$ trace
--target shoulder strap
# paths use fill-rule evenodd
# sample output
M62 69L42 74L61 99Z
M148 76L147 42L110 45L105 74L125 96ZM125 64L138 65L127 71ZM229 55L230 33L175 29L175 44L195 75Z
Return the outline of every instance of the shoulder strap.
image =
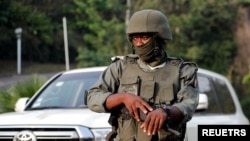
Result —
M111 57L111 61L112 63L117 61L120 60L124 60L126 64L128 62L133 64L136 63L137 58L138 60L138 55L134 54L129 54L125 56L117 56Z

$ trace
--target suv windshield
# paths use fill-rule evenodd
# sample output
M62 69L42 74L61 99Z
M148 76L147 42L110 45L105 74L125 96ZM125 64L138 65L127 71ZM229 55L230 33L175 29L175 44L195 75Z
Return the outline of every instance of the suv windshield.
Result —
M42 109L55 108L79 108L86 107L86 105L84 102L84 96L85 90L86 90L92 86L96 81L101 73L101 71L97 72L96 71L92 72L87 72L73 73L65 74L61 75L55 79L51 82L41 91L40 91L38 96L34 99L32 104L29 106L28 110Z

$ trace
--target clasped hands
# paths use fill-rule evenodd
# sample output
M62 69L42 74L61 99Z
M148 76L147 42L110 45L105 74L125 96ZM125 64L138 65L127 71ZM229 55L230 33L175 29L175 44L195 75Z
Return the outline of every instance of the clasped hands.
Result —
M154 109L146 102L140 97L136 95L132 94L126 94L126 95L124 98L124 99L123 103L129 112L131 116L139 122L143 122L140 128L142 128L144 132L148 134L150 137L150 135L154 135L156 134L158 130L162 128L168 115L167 114L162 108L158 108ZM144 121L140 118L140 114L139 111L140 111L147 116L146 117L144 120Z

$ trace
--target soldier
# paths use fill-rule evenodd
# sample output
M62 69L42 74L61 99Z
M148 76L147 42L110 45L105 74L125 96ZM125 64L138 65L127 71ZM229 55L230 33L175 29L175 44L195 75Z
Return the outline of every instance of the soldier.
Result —
M171 40L172 36L167 18L164 14L157 10L149 9L145 9L134 13L130 19L127 29L127 36L132 45L133 50L133 54L129 54L121 58L116 58L107 68L100 77L94 86L87 91L87 104L90 109L96 112L106 112L111 113L109 122L113 127L113 134L109 135L107 140L111 140L113 137L115 141L158 141L162 140L167 141L173 141L182 140L184 136L186 124L192 117L198 104L197 64L190 62L186 62L179 58L169 57L165 50L166 46L166 41Z

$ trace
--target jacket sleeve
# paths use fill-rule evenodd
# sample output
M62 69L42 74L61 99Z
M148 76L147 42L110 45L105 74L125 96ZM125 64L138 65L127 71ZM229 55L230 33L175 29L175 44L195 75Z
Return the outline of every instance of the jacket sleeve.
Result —
M184 117L183 122L189 121L192 117L192 116L195 111L199 101L199 92L197 74L198 68L196 64L194 63L183 63L180 72L180 89L178 93L177 94L177 102L172 106L175 106L183 113Z
M101 75L97 81L87 92L87 105L89 109L95 112L108 112L105 107L105 102L108 96L112 94L116 93L119 85L119 76L121 76L121 72L122 62L123 61L119 60L109 65L106 69Z

